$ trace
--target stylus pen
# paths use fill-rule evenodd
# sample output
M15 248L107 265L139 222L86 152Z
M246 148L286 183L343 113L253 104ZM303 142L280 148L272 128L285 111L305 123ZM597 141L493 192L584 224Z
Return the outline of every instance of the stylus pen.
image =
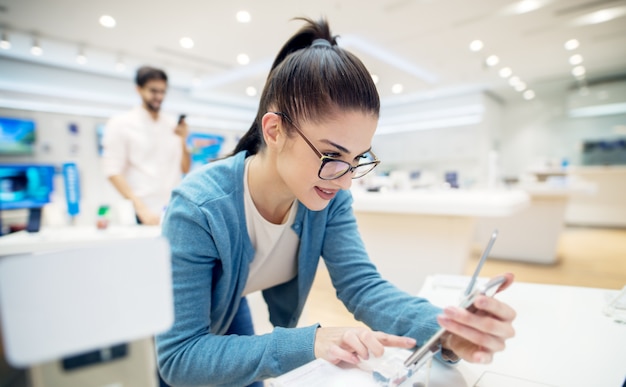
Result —
M465 296L469 295L473 289L475 285L478 276L481 270L483 265L487 258L492 248L496 238L498 234L498 230L495 228L486 247L484 250L476 268L464 293Z

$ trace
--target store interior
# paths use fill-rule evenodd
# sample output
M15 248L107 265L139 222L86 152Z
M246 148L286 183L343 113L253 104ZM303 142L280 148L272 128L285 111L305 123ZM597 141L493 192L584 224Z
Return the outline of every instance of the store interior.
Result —
M128 2L61 0L0 0L0 259L26 253L43 252L55 242L54 249L106 245L105 232L130 239L159 236L159 227L136 226L132 205L113 188L101 169L102 134L109 119L140 104L133 80L138 67L146 64L164 69L170 78L162 110L173 118L185 113L190 134L187 140L194 170L230 153L252 122L273 57L286 39L302 25L295 17L327 18L340 45L357 55L371 72L381 98L380 120L371 147L382 162L371 174L353 183L354 211L370 257L384 276L409 293L417 294L430 275L471 275L489 235L497 228L499 237L483 270L485 277L512 270L521 282L619 290L626 286L626 81L626 1L553 0L519 1L404 0L363 2L350 0L235 2ZM320 268L302 323L358 324L337 301L323 264ZM5 361L6 349L0 345L0 387L48 387L57 385L48 371ZM261 330L270 330L260 294L252 303ZM104 215L109 229L97 230Z

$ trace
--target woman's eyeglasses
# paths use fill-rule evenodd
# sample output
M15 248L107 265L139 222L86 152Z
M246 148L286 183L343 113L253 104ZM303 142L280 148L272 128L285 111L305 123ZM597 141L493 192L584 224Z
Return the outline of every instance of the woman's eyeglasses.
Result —
M358 164L359 165L354 166L348 162L323 155L285 113L279 112L271 112L285 119L289 124L293 126L296 131L305 141L320 159L321 164L318 173L318 178L325 180L333 180L341 177L348 173L352 173L352 179L356 179L362 177L373 170L380 162L380 161L371 150L362 156L370 161Z

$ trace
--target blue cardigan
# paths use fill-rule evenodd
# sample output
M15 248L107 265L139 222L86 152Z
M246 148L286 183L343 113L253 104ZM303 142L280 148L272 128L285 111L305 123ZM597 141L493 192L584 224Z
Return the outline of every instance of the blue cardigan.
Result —
M322 211L312 211L300 204L292 228L299 237L298 273L295 279L262 291L274 329L270 334L251 336L224 335L237 311L255 252L248 236L244 211L243 182L245 151L234 156L211 163L187 176L174 192L163 223L163 234L171 243L175 321L170 330L156 337L159 367L164 381L177 386L205 386L209 385L244 386L254 381L274 377L314 360L314 342L317 325L295 328L312 285L320 256L324 259L338 297L355 317L373 329L415 338L421 344L439 329L435 317L441 310L424 300L402 292L381 277L369 259L359 234L351 206L352 198L349 191L341 191Z

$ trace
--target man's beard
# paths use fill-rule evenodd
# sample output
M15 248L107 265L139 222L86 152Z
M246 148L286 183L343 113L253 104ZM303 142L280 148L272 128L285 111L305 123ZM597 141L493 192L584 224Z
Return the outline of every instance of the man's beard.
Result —
M160 107L161 105L159 103L157 107L154 106L150 103L148 101L144 101L144 104L149 111L152 112L157 113L160 111Z

